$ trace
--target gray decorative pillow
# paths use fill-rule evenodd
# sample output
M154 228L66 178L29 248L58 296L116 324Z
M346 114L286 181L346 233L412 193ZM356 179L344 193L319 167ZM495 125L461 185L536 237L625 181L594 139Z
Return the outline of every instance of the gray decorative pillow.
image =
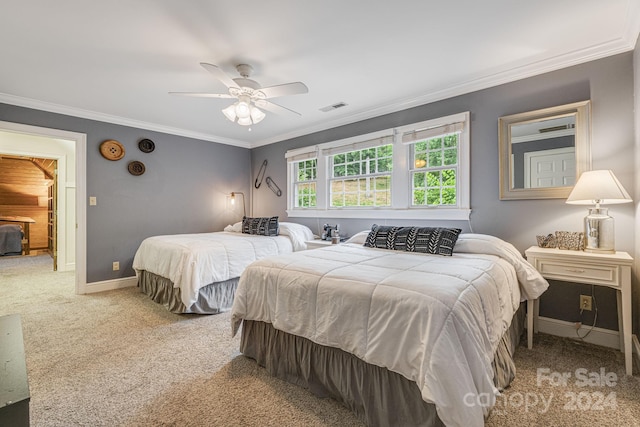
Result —
M462 229L451 228L431 227L413 227L381 226L374 224L365 241L364 246L369 247L402 251L417 252L447 256L451 256L456 242Z
M271 236L277 236L279 233L279 225L278 216L273 217L259 217L253 218L243 217L242 224L242 233L249 234Z

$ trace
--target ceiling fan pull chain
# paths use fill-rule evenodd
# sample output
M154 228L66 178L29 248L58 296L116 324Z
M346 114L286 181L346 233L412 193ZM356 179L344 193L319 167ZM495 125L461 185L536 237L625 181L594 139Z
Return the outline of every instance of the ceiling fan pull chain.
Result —
M281 190L273 180L269 177L267 177L266 180L268 186L279 198L282 194L282 192Z
M257 175L256 179L254 183L254 187L257 189L260 188L266 172L267 160L265 159L262 164Z

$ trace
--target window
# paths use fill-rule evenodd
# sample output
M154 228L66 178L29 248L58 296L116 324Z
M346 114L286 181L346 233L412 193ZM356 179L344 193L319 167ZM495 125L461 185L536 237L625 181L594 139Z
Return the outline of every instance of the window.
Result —
M469 112L458 114L310 147L287 151L289 196L287 213L293 217L414 219L468 219L470 211L469 172Z
M294 181L295 207L298 208L311 208L316 207L316 197L317 159L309 159L295 162L294 165L296 180Z
M391 206L391 183L392 159L393 148L391 143L386 145L348 152L331 156L330 161L331 166L330 189L330 207L362 207L373 206L378 207Z
M454 206L458 204L457 191L457 182L459 159L459 145L460 131L455 129L442 129L443 133L450 130L454 132L435 137L415 138L415 136L408 138L403 137L403 140L410 139L412 156L411 180L412 186L411 190L412 206Z

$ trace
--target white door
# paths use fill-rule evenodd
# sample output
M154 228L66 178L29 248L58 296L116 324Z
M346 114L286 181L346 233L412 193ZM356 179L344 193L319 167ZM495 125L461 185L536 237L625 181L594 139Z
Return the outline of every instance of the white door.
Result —
M537 151L524 154L525 178L525 188L535 188L574 186L576 177L575 147L568 147L555 149Z

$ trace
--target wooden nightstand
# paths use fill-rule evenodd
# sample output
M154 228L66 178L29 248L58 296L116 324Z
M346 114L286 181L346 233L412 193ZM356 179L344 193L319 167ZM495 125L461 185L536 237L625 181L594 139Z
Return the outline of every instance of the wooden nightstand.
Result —
M620 344L620 350L625 354L625 367L627 375L632 375L631 284L631 269L634 260L627 252L617 252L613 254L601 254L577 251L541 248L534 245L525 251L527 259L545 278L549 279L609 287L617 290L617 303ZM532 316L528 316L528 327L536 329L538 311L537 300L532 304L527 303ZM529 349L532 344L532 335L529 333Z
M331 240L313 239L315 240L307 241L305 242L308 250L310 249L314 249L321 248L326 246L330 246L332 244Z

